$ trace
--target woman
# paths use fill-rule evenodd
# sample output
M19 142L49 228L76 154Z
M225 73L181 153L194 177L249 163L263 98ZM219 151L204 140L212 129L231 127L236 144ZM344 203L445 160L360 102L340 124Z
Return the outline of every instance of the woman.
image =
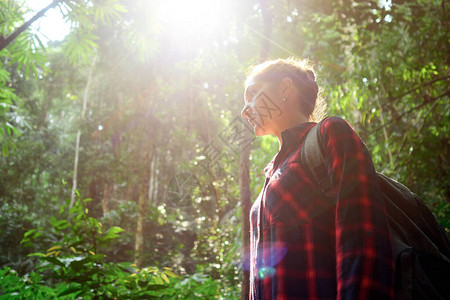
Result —
M249 75L245 84L245 103L242 114L252 125L257 136L276 135L279 142L279 151L265 169L266 179L264 186L250 212L251 228L250 299L393 299L393 262L391 245L384 205L379 191L374 167L366 147L353 130L344 120L336 117L324 119L320 128L322 134L329 179L332 185L332 195L336 203L330 206L309 177L301 162L300 155L305 136L315 123L309 121L320 104L318 87L313 70L305 62L292 59L279 59L256 66Z

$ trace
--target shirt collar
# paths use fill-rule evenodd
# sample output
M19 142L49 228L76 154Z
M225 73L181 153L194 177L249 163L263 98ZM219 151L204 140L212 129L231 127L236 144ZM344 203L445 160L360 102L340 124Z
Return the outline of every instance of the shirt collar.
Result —
M281 159L285 156L284 153L289 153L293 151L300 146L300 143L303 138L316 123L314 122L306 122L299 125L285 130L281 133L282 141L282 147L278 153L274 157L268 165L264 168L265 176L269 178L272 174L274 165L278 158Z
M286 146L286 148L290 148L292 146L297 146L298 143L305 135L316 123L312 122L306 122L297 126L284 130L281 134L283 145L281 150L280 151Z

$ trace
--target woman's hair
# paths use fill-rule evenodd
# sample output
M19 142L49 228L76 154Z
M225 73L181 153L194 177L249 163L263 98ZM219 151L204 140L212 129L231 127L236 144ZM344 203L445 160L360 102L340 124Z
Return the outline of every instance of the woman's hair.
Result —
M286 59L279 59L267 61L253 67L248 74L247 81L251 78L261 80L275 84L279 84L283 78L290 77L299 94L300 107L304 115L311 121L318 121L322 119L325 113L326 107L326 103L321 96L321 90L318 86L315 78L315 74L313 68L309 64L307 60L301 60L293 58Z

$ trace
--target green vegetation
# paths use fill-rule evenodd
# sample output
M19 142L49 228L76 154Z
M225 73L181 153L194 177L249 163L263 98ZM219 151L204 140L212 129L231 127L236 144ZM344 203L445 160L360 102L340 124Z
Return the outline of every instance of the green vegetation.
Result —
M242 223L240 175L243 167L241 146L252 140L249 164L251 199L255 198L263 183L263 168L277 151L277 139L270 137L238 141L232 131L243 126L238 118L242 105L242 85L247 68L261 59L294 56L308 58L318 71L318 79L328 103L328 114L344 117L354 127L371 151L376 169L404 183L426 201L446 230L450 232L450 118L448 52L448 5L441 1L264 1L226 1L216 7L181 1L169 9L159 6L157 1L98 0L94 1L64 0L53 4L73 27L65 40L42 43L42 37L29 27L0 50L0 242L0 299L136 299L239 299L242 287L241 254L246 252L242 237L248 230ZM0 45L28 19L26 1L0 0ZM199 11L206 6L211 17L202 23Z
M142 298L149 299L164 294L162 290L167 289L170 282L169 278L179 278L169 267L161 270L155 267L147 268L138 268L133 263L114 262L107 262L104 249L111 245L123 230L118 227L112 227L105 230L100 222L94 218L88 216L88 209L83 206L88 200L76 202L65 215L70 221L64 219L58 220L54 217L50 218L51 230L47 231L32 229L26 232L22 241L23 247L33 247L36 240L41 245L47 243L52 244L45 253L37 252L28 254L27 257L40 257L40 262L35 266L35 270L23 277L19 276L15 270L8 268L2 269L0 284L3 295L14 298L38 298L47 299L53 297L73 299L78 297L100 299L137 299ZM52 283L49 287L44 283Z

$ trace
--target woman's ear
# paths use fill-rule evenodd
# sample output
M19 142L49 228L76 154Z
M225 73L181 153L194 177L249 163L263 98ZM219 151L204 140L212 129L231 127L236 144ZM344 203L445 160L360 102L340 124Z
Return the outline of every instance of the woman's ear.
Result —
M290 94L291 94L294 87L294 84L291 78L290 77L287 77L283 78L280 85L282 96L286 98L289 98Z

